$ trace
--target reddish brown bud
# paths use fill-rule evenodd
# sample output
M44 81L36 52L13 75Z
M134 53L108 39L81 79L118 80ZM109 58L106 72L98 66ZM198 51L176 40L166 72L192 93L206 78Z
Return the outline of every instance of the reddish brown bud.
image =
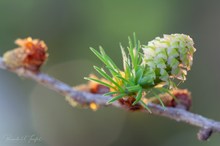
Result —
M172 107L181 108L187 110L189 110L191 106L192 102L191 94L188 90L184 89L176 89L169 92L173 95L172 97L171 95L167 93L165 94L161 94L159 95L161 99L166 107ZM160 104L160 100L159 102L158 98L150 98L148 102L151 102L156 104ZM173 98L174 95L175 99Z
M90 81L89 80L87 84L83 84L75 87L74 88L81 91L89 92L95 94L104 94L109 92L110 90L109 88L96 82ZM97 79L99 78L95 76L96 75L90 74L89 77ZM99 79L105 82L108 82L104 80L105 79Z
M135 98L131 96L131 97L120 98L118 101L119 101L119 103L127 109L133 111L137 111L143 109L143 108L139 103L134 105L132 105L135 100Z
M41 66L46 60L48 56L47 51L48 48L47 48L46 44L42 41L37 39L33 39L30 37L29 37L25 39L17 39L15 42L19 47L15 49L11 50L7 52L3 55L3 59L6 65L11 68L18 68L22 67L26 69L30 70L34 72L38 72Z
M96 94L104 94L109 92L111 90L109 88L96 82L90 81L88 82L89 88L89 92ZM90 74L89 77L98 79L98 77L94 76L96 75ZM109 81L107 81L103 79L99 79L102 81L107 83Z
M188 90L184 89L186 90L182 90L178 89L179 90L175 90L174 89L173 94L176 98L176 100L173 100L174 105L176 105L173 107L181 108L187 110L189 110L192 104L192 101L191 94Z

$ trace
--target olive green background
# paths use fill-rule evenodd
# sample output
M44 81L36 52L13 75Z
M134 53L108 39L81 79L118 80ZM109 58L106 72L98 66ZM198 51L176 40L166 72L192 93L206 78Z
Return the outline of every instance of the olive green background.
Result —
M209 1L201 0L93 0L0 0L0 55L10 49L15 48L14 40L18 38L24 38L30 36L44 40L48 44L50 56L42 71L47 73L73 86L85 82L83 77L94 71L92 65L103 66L99 60L95 57L89 49L90 46L97 48L100 44L104 47L107 53L116 61L119 66L122 66L121 55L119 47L119 42L126 46L128 36L135 32L142 43L145 44L157 36L162 36L163 34L180 33L188 34L194 39L197 50L194 57L194 63L192 69L188 75L188 80L180 87L189 89L192 93L193 99L192 111L220 121L220 99L219 95L220 81L220 69L219 65L220 59L219 55L220 53L219 45L220 39L220 8L219 10L220 1L210 0ZM201 142L197 140L196 135L198 129L184 123L180 123L164 118L142 113L135 113L113 108L105 108L95 112L89 110L72 108L66 101L64 97L60 96L54 92L41 86L30 80L20 78L13 74L6 71L0 70L0 145L7 146L124 146L131 146L135 145L142 146L150 145L157 146L184 146L188 145L201 146L215 146L220 144L220 134L214 134L208 142ZM35 142L29 138L33 135L41 140ZM21 139L26 136L25 140Z

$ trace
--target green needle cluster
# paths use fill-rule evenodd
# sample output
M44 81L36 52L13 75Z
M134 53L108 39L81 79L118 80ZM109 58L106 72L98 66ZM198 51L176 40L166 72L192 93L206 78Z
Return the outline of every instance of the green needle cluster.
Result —
M166 35L162 38L158 37L148 43L148 45L141 45L134 33L133 40L129 36L129 46L127 47L128 53L126 53L125 49L120 45L123 61L123 70L119 69L112 59L107 55L102 47L99 48L100 51L90 48L93 53L104 63L106 68L109 71L107 72L102 68L95 66L94 65L94 69L103 77L108 81L106 82L102 81L98 79L90 78L84 78L98 83L110 88L110 92L104 95L108 96L112 96L112 99L107 103L111 103L121 98L132 97L136 98L132 105L139 103L149 110L147 106L142 99L144 98L148 98L149 92L160 100L162 105L163 104L158 95L158 93L169 93L169 90L177 86L176 85L174 79L182 81L186 80L186 75L187 71L191 68L193 55L196 49L193 46L193 40L189 36L182 34L176 34Z

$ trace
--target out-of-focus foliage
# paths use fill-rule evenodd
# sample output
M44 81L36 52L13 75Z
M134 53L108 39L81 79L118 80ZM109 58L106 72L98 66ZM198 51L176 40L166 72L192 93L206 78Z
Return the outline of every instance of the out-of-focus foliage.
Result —
M13 41L19 38L24 38L29 36L44 40L48 46L49 50L49 59L42 70L71 85L76 85L85 82L83 78L93 71L92 66L99 63L101 64L89 50L90 46L97 48L100 44L106 49L106 53L115 60L118 65L121 61L121 55L118 41L123 45L127 44L127 36L131 36L134 31L143 44L151 40L157 36L162 36L163 34L182 33L190 35L194 40L197 51L194 57L194 64L187 77L189 78L181 88L187 88L192 91L193 101L192 111L196 112L217 120L220 120L218 103L220 102L219 93L220 81L219 55L220 27L219 8L220 2L212 0L208 1L193 1L189 0L181 1L173 1L141 0L137 1L129 0L119 0L115 1L99 0L93 1L85 0L83 1L76 0L0 0L0 53L2 54L6 51L16 47ZM51 91L31 81L18 78L13 74L0 70L0 113L1 117L0 124L0 143L7 146L16 145L16 146L35 145L43 146L78 145L82 146L87 145L117 146L126 145L153 145L157 146L176 145L207 145L214 146L220 143L219 135L214 135L209 142L201 143L196 139L196 135L197 129L190 126L166 119L141 113L129 113L120 109L106 108L93 112L88 110L72 108L62 97ZM38 143L34 143L5 141L7 135L13 137L18 137L34 135L42 137L42 141Z

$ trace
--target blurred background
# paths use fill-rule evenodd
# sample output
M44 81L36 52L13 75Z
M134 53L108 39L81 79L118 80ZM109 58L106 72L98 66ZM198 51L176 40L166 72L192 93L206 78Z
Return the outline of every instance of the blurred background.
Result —
M49 59L42 70L47 73L73 86L86 82L83 78L94 71L92 65L102 66L101 62L95 57L89 49L89 47L98 48L99 44L103 46L108 54L122 67L121 56L119 45L120 41L125 47L127 44L127 38L135 31L139 40L144 44L156 37L164 34L179 33L189 34L194 40L197 51L195 54L193 67L188 76L188 80L180 87L189 89L192 93L193 99L192 111L220 121L220 99L219 95L220 79L219 57L220 51L219 47L220 37L220 8L219 10L220 1L210 0L209 1L201 0L194 1L190 0L168 0L164 1L154 0L140 0L136 1L130 0L85 0L83 1L77 0L0 0L0 55L10 49L15 48L14 40L18 38L24 38L30 36L34 38L39 38L45 41L49 48ZM66 102L64 97L60 96L54 92L41 86L30 80L20 78L13 74L6 71L0 70L0 145L5 146L59 146L63 145L70 146L131 146L135 145L142 146L150 145L159 146L170 146L174 145L183 146L187 145L202 146L215 146L220 144L220 134L214 134L208 142L201 142L197 140L196 135L198 129L184 123L180 123L164 118L142 113L134 113L114 108L104 108L94 112L89 110L73 108Z

